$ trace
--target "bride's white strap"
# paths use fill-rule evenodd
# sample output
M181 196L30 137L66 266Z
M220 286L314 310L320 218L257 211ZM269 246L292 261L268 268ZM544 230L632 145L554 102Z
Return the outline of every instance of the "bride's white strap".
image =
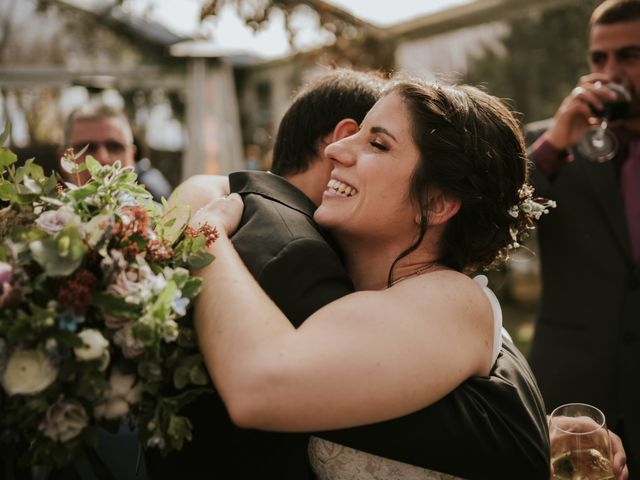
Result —
M502 326L502 312L500 304L497 298L492 290L488 288L488 278L484 275L476 275L473 279L482 289L489 301L492 309L494 321L493 350L492 348L492 365L496 361L502 345L502 335L504 335L510 339L510 335L508 333Z

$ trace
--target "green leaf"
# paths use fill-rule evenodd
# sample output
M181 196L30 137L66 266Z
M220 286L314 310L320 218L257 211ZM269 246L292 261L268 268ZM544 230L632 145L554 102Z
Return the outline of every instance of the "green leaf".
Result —
M101 165L93 156L89 155L88 154L85 158L85 162L87 169L91 175L92 176L93 176L100 170L101 166Z
M209 378L202 364L200 364L193 367L189 372L189 377L192 384L203 386L208 384Z
M134 319L140 316L140 306L138 305L127 303L123 297L118 296L105 292L95 292L92 298L92 305L100 309L104 313L106 313L115 317L127 319Z
M13 183L5 180L0 179L0 199L6 201L10 201L8 202L14 203L17 195L16 187Z
M3 131L0 135L0 147L4 145L7 140L10 136L12 128L11 122L7 122Z
M179 366L174 372L173 379L173 383L176 389L181 390L187 386L190 382L190 377L189 375L190 371L189 367L185 366Z
M138 375L148 381L157 381L162 379L162 368L155 362L149 361L145 361L138 364L137 370Z
M52 176L49 176L44 184L43 189L43 194L46 196L50 196L55 190L55 188L57 184L57 179L55 175L50 175Z
M187 261L188 266L193 269L199 269L204 267L208 265L213 261L215 257L207 252L203 250L201 251L192 253L188 256Z
M169 422L168 434L173 447L179 450L183 447L184 441L192 439L192 427L191 423L187 417L181 416L171 415Z
M200 291L202 287L202 279L198 277L190 277L185 283L182 287L182 296L185 298L192 299L196 297Z
M13 164L17 161L17 157L14 153L9 150L4 148L0 148L0 167L7 167Z

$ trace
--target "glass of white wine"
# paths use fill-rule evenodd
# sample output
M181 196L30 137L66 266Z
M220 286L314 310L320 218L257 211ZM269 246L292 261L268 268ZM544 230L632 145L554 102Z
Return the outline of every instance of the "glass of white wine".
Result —
M553 411L549 418L549 426L551 445L552 480L614 480L610 442L604 414L594 406L578 403L572 403L560 406Z

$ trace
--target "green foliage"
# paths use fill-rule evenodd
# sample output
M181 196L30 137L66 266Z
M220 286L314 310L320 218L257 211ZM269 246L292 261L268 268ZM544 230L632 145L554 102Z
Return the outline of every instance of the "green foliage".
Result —
M79 455L86 455L93 463L91 452L97 426L109 428L126 418L137 427L144 445L159 447L165 453L181 446L191 438L191 423L179 414L181 408L207 390L208 377L198 350L189 306L200 290L202 281L188 273L191 265L204 266L213 258L204 252L205 236L184 236L184 230L173 228L174 220L165 217L143 186L137 184L134 171L117 163L104 166L88 155L82 163L71 150L65 153L62 164L72 175L86 170L91 178L84 185L62 184L56 176L47 176L32 158L19 166L16 157L8 150L0 147L0 199L8 204L0 210L0 357L0 450L16 452L14 460L25 466L40 464L63 466ZM0 141L8 139L8 126L0 136Z

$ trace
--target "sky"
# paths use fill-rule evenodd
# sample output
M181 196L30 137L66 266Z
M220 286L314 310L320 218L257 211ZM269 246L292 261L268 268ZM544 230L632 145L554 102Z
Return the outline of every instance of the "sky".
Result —
M192 35L197 32L210 36L217 47L233 50L248 51L267 58L279 57L290 52L283 26L283 19L281 15L275 15L267 27L255 34L239 19L232 8L223 9L217 18L208 20L201 24L198 19L202 0L130 0L127 8L138 14L145 14L179 34ZM471 0L332 0L330 1L355 15L375 25L383 27L448 8L471 2ZM293 19L294 26L300 29L297 47L301 49L311 48L324 42L328 38L316 30L313 18L303 14Z

